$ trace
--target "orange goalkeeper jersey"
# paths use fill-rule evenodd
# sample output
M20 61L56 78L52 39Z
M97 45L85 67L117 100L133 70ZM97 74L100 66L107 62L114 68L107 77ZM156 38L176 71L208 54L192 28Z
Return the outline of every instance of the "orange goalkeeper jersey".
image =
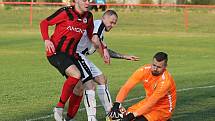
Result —
M167 115L167 117L170 117L174 108L175 108L176 102L176 86L174 80L168 71L166 69L161 75L157 76L153 76L151 72L151 64L148 64L143 66L137 70L133 74L123 86L120 90L116 98L117 103L118 102L123 102L123 101L127 96L130 90L134 87L140 82L143 86L145 90L146 94L146 96L143 102L145 102L143 104L134 111L138 116L141 115L145 115L150 112L153 111L160 111Z

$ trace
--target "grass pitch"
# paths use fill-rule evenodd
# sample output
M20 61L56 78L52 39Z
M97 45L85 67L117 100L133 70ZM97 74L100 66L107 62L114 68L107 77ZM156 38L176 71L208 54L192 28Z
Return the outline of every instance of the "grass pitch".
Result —
M105 39L110 48L118 52L135 55L141 57L141 61L134 62L112 59L110 65L105 65L97 54L89 57L104 73L108 77L110 90L113 101L121 86L132 73L139 67L144 64L150 63L153 55L158 51L166 51L169 55L168 69L173 76L176 82L178 91L177 96L177 105L173 117L174 121L215 121L215 107L215 58L214 54L215 50L214 31L215 33L214 25L215 14L209 10L196 9L189 11L189 28L187 32L185 31L183 14L183 10L159 9L137 9L134 12L118 10L119 14L119 21L117 26L110 33L106 33ZM44 49L44 45L39 32L39 21L54 12L57 8L49 9L44 13L44 8L38 9L34 9L33 26L29 28L28 17L29 13L22 9L15 10L14 9L6 10L0 9L0 71L0 121L22 121L26 120L31 121L53 121L52 110L58 100L63 82L64 78L51 66L46 59ZM129 95L127 99L135 99L126 103L122 104L127 107L140 100L135 98L144 96L144 92L141 86L137 86ZM83 104L82 104L76 118L77 121L86 121L87 119ZM98 107L97 117L99 121L104 121L104 112L102 106ZM94 18L98 18L102 13L96 13ZM98 99L97 104L101 105Z

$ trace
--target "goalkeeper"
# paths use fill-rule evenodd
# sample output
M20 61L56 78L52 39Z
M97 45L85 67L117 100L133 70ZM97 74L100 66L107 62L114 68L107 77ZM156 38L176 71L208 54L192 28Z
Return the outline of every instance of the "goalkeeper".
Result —
M108 115L110 118L115 119L120 119L120 121L166 121L170 120L171 116L176 104L176 86L173 78L170 74L166 68L167 67L168 55L163 52L159 52L154 55L153 59L152 64L148 64L141 67L137 70L133 74L128 80L122 87L117 95L116 100L111 110ZM119 109L121 104L127 96L131 89L137 85L138 83L142 84L145 90L146 95L145 99L144 99L128 108L127 113L127 115L123 117L120 117L120 113Z

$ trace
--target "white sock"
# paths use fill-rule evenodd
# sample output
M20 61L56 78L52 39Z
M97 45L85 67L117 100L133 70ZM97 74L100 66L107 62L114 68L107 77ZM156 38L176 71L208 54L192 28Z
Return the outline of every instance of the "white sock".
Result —
M96 121L96 106L95 91L93 90L85 90L84 99L84 103L87 113L88 117L88 121Z
M88 116L88 121L96 121L98 120L94 117L96 116Z
M112 106L112 102L108 88L106 85L98 85L97 88L98 95L101 102L105 110L106 114L109 112Z

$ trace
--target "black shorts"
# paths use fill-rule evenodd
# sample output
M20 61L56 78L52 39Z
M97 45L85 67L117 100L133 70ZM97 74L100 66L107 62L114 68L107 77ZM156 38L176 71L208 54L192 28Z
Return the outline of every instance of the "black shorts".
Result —
M81 78L84 84L87 81L92 79L93 77L92 78L92 73L90 71L88 67L82 58L77 54L79 58L80 59L75 59L75 57L74 56L70 56L65 53L61 52L58 52L57 54L47 57L50 64L54 66L63 76L68 77L65 72L65 71L69 66L74 65L77 67L81 74Z
M66 76L65 71L68 67L72 65L76 65L77 64L77 60L72 56L67 55L66 53L58 52L58 53L51 56L49 56L47 57L50 64L54 66L63 76Z

